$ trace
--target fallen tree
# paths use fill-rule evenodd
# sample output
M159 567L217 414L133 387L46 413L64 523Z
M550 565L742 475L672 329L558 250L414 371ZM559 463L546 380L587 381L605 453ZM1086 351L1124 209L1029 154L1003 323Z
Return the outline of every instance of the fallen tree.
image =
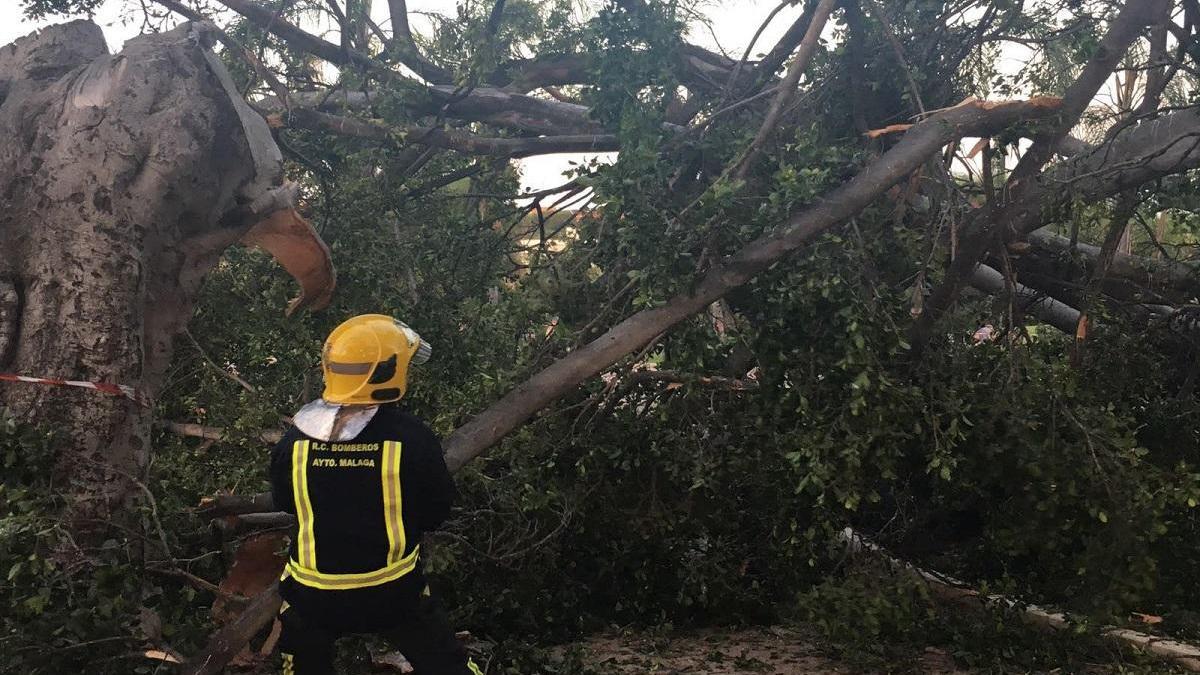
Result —
M269 83L251 98L282 142L288 132L324 134L360 148L394 151L376 170L403 178L429 165L443 151L504 159L564 151L629 149L672 167L666 231L704 231L748 205L764 205L776 176L771 158L789 144L772 147L767 138L785 139L824 122L808 95L821 89L815 55L822 23L831 17L832 3L813 3L760 62L735 61L681 41L673 42L662 118L645 125L657 138L632 135L612 111L530 94L539 88L591 84L600 71L596 54L556 53L458 65L425 55L410 34L404 2L392 2L392 35L382 51L346 11L338 20L345 41L339 45L304 30L299 19L248 0L222 3L281 42L271 47L287 58L284 82L251 61L249 77ZM979 238L1001 226L1024 233L1059 220L1070 198L1100 200L1197 166L1200 156L1189 141L1200 124L1195 108L1172 109L1113 133L1099 144L1072 146L1069 158L1042 170L1099 87L1164 3L1147 8L1128 2L1101 49L1063 101L1053 96L1011 101L968 101L920 114L915 125L891 125L898 110L859 106L854 124L874 151L841 163L832 189L788 201L770 224L731 235L717 231L679 245L690 249L692 281L672 295L627 311L606 306L577 345L535 362L532 375L456 429L446 441L448 463L456 471L553 403L737 289L741 289L870 209L894 206L901 219L920 194L922 177L967 137L1034 136L1036 150L1020 172L1019 208L990 204L961 231L953 269L995 294L1015 293L1021 304L1036 297L1031 284L1008 282L976 264L992 246ZM144 173L165 212L139 211L121 235L120 264L95 271L101 276L126 274L119 296L133 303L120 322L101 323L59 337L77 354L98 352L108 365L82 368L67 354L47 374L132 384L153 395L170 351L170 339L187 320L200 279L221 252L269 215L253 206L280 182L278 175L249 191L241 184L261 178L255 154L274 147L264 125L227 86L206 44L204 27L149 37L131 48L146 78L166 78L153 70L159 51L191 65L184 83L217 103L202 122L218 121L187 148L212 146L218 131L229 131L214 157L178 156L169 161L171 172ZM133 476L146 465L149 412L119 410L127 401L95 399L115 409L103 414L136 431L111 433L113 452ZM50 328L27 333L28 317L0 324L0 345L35 352L30 336L49 342ZM53 298L24 298L25 287L0 286L0 319L48 305ZM700 152L693 145L709 133L729 135L724 123L749 130L736 152ZM324 86L295 63L316 58L342 69L354 85ZM165 197L195 171L221 178L183 206ZM1078 317L1062 304L1044 300L1029 308L1066 332ZM50 87L67 89L73 81L88 103L97 90L93 68L80 60L81 69ZM846 59L861 58L863 17L845 2L845 19L851 35ZM106 202L90 187L77 195L56 184L64 203L91 210ZM179 286L147 292L143 277L129 272L143 264ZM624 20L623 11L653 24L656 6L625 1L612 20ZM190 667L218 668L228 646L223 642L200 654ZM483 168L453 166L430 185L474 178ZM170 430L215 441L227 436L222 431L179 423ZM548 239L540 200L561 193L540 194L522 214L536 214L542 249ZM129 489L80 469L82 482L128 496ZM955 295L937 292L924 322L933 322ZM271 510L260 497L233 507L244 514ZM318 176L322 162L293 152L294 160ZM915 91L908 101L954 102L941 96ZM861 75L861 63L831 75L852 81ZM139 137L134 157L160 159ZM163 240L142 237L150 223L171 235ZM35 374L36 359L13 361L13 369ZM62 393L64 402L96 412L94 404L78 405L80 393ZM871 135L878 121L904 133ZM133 76L108 58L115 79ZM239 498L220 497L209 507L216 511ZM196 12L175 2L160 3L173 11ZM785 80L776 71L795 52ZM728 193L731 207L707 204ZM230 49L228 58L241 58L254 51ZM496 39L496 31L482 31L481 44ZM574 196L586 178L561 191ZM331 277L328 264L307 267ZM8 392L45 391L5 385ZM481 219L492 221L495 215L477 207ZM477 205L491 197L466 194ZM75 429L89 439L95 427ZM151 346L144 359L137 345Z
M869 554L880 558L897 572L913 575L925 583L935 597L944 602L974 609L982 608L1016 612L1027 622L1043 630L1059 631L1072 629L1075 625L1065 613L996 594L985 594L952 577L922 568L900 559L849 526L841 534L841 539L848 550L856 554ZM1109 626L1099 628L1100 635L1123 646L1146 652L1191 672L1200 672L1200 647L1188 643L1129 629Z

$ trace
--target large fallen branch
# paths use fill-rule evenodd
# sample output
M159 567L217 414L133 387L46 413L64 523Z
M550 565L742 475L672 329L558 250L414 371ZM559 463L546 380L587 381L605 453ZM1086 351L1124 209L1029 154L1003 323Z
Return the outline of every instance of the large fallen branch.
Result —
M1012 291L1016 301L1021 310L1032 314L1041 320L1068 334L1074 334L1080 315L1079 310L1053 298L1040 291L1018 283L1014 283ZM991 267L981 264L972 273L968 282L975 288L991 295L999 295L1009 290L1001 272Z
M1110 141L1051 168L1026 182L1021 202L1010 211L1003 223L1006 230L1014 236L1028 235L1048 223L1060 220L1065 209L1074 201L1093 203L1127 190L1137 188L1158 179L1200 167L1200 108L1193 107L1175 111L1130 127ZM972 240L979 246L973 251L961 250L955 265L966 269L966 260L986 249L986 224L973 221L964 228L960 241ZM934 316L930 315L914 325L914 345L918 344L923 329L931 329ZM1181 283L1186 276L1184 268L1173 267L1167 277ZM1136 270L1137 260L1127 260L1130 274ZM944 295L942 301L948 304L953 295Z
M395 102L420 114L433 115L443 114L452 118L468 121L477 121L503 128L549 134L600 133L604 130L596 121L590 118L587 106L519 94L492 87L480 87L462 91L452 86L434 85L425 89L425 96L404 96ZM308 91L292 93L289 99L294 106L329 112L344 110L360 110L384 101L384 95L380 91L340 89L336 91ZM268 99L259 105L266 110L283 111L282 102Z
M407 127L388 124L382 121L335 115L309 109L295 109L289 116L273 116L270 121L275 126L285 125L335 133L335 134L391 143L410 143L448 149L471 155L488 155L517 158L543 154L614 151L620 148L615 135L607 134L564 135L515 138L484 137L465 132L437 127Z
M1065 613L1048 609L997 594L985 595L952 577L927 570L893 556L888 551L848 526L839 537L853 553L869 553L880 557L896 570L915 575L927 584L931 592L940 600L973 607L996 608L1019 612L1026 622L1041 629L1060 631L1074 625ZM1099 630L1102 636L1119 643L1154 655L1192 672L1200 672L1200 647L1178 641L1124 628L1106 627Z
M1033 142L1005 181L1004 201L989 202L960 234L961 244L942 281L932 291L911 331L911 343L919 351L931 337L937 321L953 304L963 284L1000 238L1013 231L1013 223L1032 211L1040 213L1039 179L1045 176L1043 169L1054 155L1055 150L1076 124L1144 27L1154 22L1169 3L1165 0L1134 0L1125 3L1120 12L1112 21L1089 61L1064 94L1062 108L1059 115L1036 134Z
M451 434L446 443L447 463L454 471L482 453L546 405L639 348L658 335L696 313L840 222L852 217L917 168L947 144L966 136L990 135L1019 121L1045 118L1055 114L1061 101L1052 97L995 103L971 99L931 116L909 130L897 144L854 177L781 225L775 233L762 236L711 269L689 292L679 294L662 305L628 317L591 342L548 366Z
M1200 270L1196 265L1177 261L1146 258L1117 252L1113 257L1108 270L1108 274L1150 285L1158 284L1178 288L1194 289L1200 282ZM1075 253L1085 258L1091 263L1100 258L1101 247L1076 241L1073 248L1069 238L1044 230L1038 230L1031 233L1028 238L1029 242L1039 248L1052 253Z

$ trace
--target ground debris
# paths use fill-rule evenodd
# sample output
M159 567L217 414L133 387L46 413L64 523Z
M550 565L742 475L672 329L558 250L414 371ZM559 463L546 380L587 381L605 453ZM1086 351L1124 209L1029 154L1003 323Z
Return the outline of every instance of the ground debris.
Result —
M824 655L812 636L793 628L772 627L729 631L703 631L668 635L638 634L600 635L589 638L577 646L582 649L586 663L600 673L607 675L629 675L651 673L659 675L826 675L863 672L842 664ZM919 672L939 675L967 673L958 669L948 653L930 647L920 660ZM559 653L565 653L569 647L563 647Z

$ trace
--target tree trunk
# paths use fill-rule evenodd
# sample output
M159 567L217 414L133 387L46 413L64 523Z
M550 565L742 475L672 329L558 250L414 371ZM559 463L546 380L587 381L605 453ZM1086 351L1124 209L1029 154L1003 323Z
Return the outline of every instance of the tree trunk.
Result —
M99 27L81 20L44 29L0 49L0 158L0 373L128 385L153 398L169 361L174 337L188 321L202 277L251 224L244 216L246 205L280 180L281 164L265 124L259 129L238 114L242 100L230 98L227 74L205 45L209 26L189 23L171 32L134 38L119 55L108 55ZM58 468L68 500L68 519L77 534L99 530L126 501L148 462L151 409L145 404L92 389L0 382L0 405L18 418L58 432Z

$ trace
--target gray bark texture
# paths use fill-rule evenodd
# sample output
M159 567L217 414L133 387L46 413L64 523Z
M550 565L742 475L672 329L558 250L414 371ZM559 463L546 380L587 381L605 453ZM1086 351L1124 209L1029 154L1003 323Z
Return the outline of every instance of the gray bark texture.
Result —
M1014 283L1012 290L1016 302L1024 312L1030 313L1043 321L1068 334L1074 334L1080 317L1079 310L1025 285ZM1001 272L989 266L981 264L973 271L968 282L977 289L991 295L1000 295L1008 291L1005 279Z
M168 364L174 336L187 324L202 277L253 222L246 222L246 206L281 179L282 164L268 130L247 123L226 85L229 76L208 48L208 25L190 23L170 32L131 39L120 54L109 55L100 30L93 22L77 21L45 29L0 48L0 214L0 372L128 385L153 398ZM151 409L132 400L85 389L0 382L0 409L58 433L58 471L70 503L66 516L76 533L101 528L128 500L148 461Z

